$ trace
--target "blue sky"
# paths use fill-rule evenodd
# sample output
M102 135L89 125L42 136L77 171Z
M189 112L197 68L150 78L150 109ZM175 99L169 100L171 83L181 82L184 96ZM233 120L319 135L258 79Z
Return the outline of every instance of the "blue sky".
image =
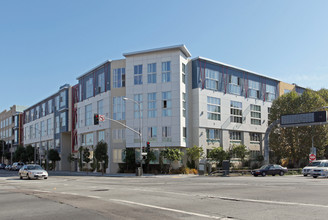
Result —
M63 1L37 0L25 1L12 0L10 1L0 1L0 111L7 110L13 105L32 105L57 92L60 86L67 83L75 86L77 77L106 60L123 58L122 53L181 44L185 44L194 57L201 56L260 73L280 80L316 90L328 87L328 1L278 0L273 1L251 0L211 0L197 1L193 0L139 1L109 1L99 0L95 1L75 0Z

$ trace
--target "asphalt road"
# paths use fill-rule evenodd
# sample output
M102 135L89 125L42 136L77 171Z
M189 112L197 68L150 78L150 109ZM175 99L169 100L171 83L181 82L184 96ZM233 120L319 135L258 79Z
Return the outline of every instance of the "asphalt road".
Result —
M328 179L297 176L254 177L250 176L234 177L173 176L121 177L79 176L51 176L46 180L19 180L15 173L11 172L0 171L0 220L15 219L94 219L198 219L307 219L326 219L328 215Z

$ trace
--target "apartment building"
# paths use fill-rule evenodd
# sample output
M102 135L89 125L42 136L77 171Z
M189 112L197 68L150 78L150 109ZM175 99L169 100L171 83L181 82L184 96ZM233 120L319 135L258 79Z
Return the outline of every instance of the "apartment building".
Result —
M12 163L13 154L17 148L17 146L22 145L23 143L23 131L22 127L23 121L23 112L26 107L24 106L13 105L8 111L6 110L0 113L0 140L2 140L6 142L6 146L0 146L1 148L1 152L3 149L5 153L5 157L2 160L7 163Z
M31 145L36 148L36 159L35 163L45 163L47 150L54 149L58 151L61 159L55 167L59 170L70 170L70 165L67 159L68 155L72 152L71 147L71 108L69 104L71 101L71 85L65 84L59 88L59 90L54 94L31 106L24 111L24 146Z
M245 144L254 156L263 153L263 137L268 125L268 118L272 101L281 95L294 90L302 94L304 88L291 84L257 73L202 57L190 58L191 54L184 45L173 46L127 53L123 53L124 59L108 60L77 77L78 83L72 87L68 85L61 87L58 92L25 110L24 139L25 146L31 144L39 149L39 154L42 161L45 157L45 151L52 148L58 150L62 159L58 168L62 170L70 169L67 159L67 154L72 153L77 158L81 157L78 153L81 147L88 148L92 156L96 146L101 141L107 142L108 147L109 165L106 173L118 173L119 164L124 162L124 150L128 148L135 149L137 162L140 157L140 147L149 143L157 158L152 164L159 164L159 155L161 150L168 148L178 148L184 151L188 147L196 145L202 147L206 153L215 147L221 146L226 150L230 148L235 144ZM96 113L105 117L98 125L94 125L93 118ZM75 170L79 169L75 163Z

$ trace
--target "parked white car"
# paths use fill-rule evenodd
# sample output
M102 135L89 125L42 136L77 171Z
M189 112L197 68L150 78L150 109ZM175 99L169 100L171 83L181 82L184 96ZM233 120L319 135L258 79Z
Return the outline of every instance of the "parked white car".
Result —
M311 173L310 173L313 178L317 178L318 176L327 177L328 177L328 161L321 163L320 165L312 169Z
M304 176L310 175L313 169L319 166L320 166L321 162L322 163L328 162L328 160L317 160L313 161L305 167L302 170L303 177Z
M24 179L22 178L25 177L29 179L35 179L42 178L47 179L48 177L48 172L41 167L40 165L34 164L27 164L29 165L25 165L19 170L18 174L20 178L20 179Z

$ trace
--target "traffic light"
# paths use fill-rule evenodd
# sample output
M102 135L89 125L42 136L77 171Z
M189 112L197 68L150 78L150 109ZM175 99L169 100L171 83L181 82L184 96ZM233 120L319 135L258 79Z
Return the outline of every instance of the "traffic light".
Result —
M99 123L99 114L94 114L94 125L98 125Z
M147 142L146 152L149 153L150 151L150 142Z

